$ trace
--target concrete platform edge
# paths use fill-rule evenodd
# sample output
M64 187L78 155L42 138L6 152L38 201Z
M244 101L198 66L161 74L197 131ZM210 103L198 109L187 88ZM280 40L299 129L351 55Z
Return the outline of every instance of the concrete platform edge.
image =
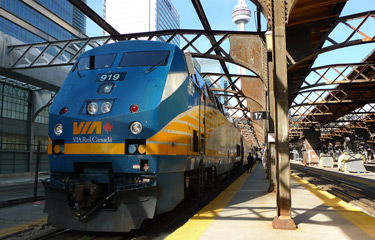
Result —
M363 212L359 209L323 190L305 180L294 174L292 174L293 179L300 185L307 189L309 191L324 202L328 206L333 208L337 212L345 218L351 222L363 231L373 238L375 238L375 218Z

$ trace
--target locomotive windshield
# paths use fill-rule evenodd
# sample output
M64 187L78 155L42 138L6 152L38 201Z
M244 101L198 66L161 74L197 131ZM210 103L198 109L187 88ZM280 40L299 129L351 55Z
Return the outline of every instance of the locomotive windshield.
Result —
M85 57L80 58L78 63L75 68L74 71L77 69L79 71L87 70L96 69L110 68L112 65L117 54L115 53L111 53L113 54L108 54L100 55Z
M128 67L147 66L165 66L167 63L169 55L169 51L145 51L139 52L141 51L137 52L125 52L123 56L119 65L119 67Z

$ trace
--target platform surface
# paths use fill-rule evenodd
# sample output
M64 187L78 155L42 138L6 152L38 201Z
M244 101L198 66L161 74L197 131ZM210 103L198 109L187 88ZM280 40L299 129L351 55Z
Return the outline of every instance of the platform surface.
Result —
M292 216L297 226L297 230L274 230L271 223L276 215L276 193L267 193L269 184L261 164L257 164L252 173L245 173L208 205L200 211L184 225L170 235L165 239L212 240L229 239L233 240L252 239L275 239L279 240L286 239L290 240L294 239L313 240L338 239L342 240L349 239L375 239L375 218L368 215L324 191L297 177L292 175ZM0 209L0 237L27 228L31 225L38 225L46 222L46 215L43 211L44 201L18 206ZM372 176L365 176L372 180Z
M375 218L366 214L326 192L319 189L296 176L292 176L292 216L297 226L297 230L277 230L272 228L272 222L276 214L276 193L267 193L269 184L261 164L258 164L251 174L246 173L237 180L212 202L193 217L184 225L167 237L168 240L175 239L224 240L260 239L301 239L306 240L343 239L375 239Z

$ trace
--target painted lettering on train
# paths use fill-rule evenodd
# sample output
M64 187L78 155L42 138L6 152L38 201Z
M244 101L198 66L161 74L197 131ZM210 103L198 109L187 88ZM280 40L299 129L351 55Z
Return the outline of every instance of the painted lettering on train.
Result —
M87 121L89 122L73 122L73 135L82 135L86 134L90 135L94 133L95 131L95 134L101 134L102 130L102 122L96 121L90 122L92 121Z

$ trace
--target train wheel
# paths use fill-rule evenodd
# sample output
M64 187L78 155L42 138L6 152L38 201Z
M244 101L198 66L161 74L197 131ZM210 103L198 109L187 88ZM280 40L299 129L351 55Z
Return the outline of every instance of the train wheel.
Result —
M218 177L216 172L216 168L213 166L211 167L206 169L207 177L207 187L209 187L213 188L217 187L218 183Z

